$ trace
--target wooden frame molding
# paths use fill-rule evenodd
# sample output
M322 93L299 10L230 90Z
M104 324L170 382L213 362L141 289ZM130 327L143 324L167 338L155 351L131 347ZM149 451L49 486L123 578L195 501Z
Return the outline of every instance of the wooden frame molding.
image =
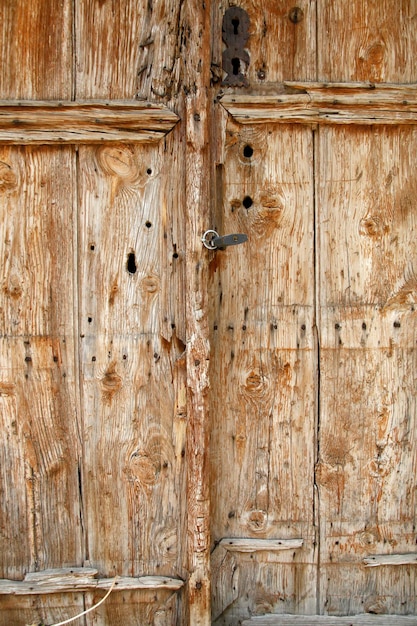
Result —
M303 543L303 539L264 539L242 538L223 538L218 545L229 551L234 552L249 553L263 551L274 552L283 550L296 549L302 547Z
M405 84L339 83L285 82L281 85L267 87L255 94L227 94L222 97L220 102L234 119L242 124L265 123L337 124L373 125L378 124L393 125L417 124L417 84Z
M143 576L136 578L128 577L106 578L97 578L98 571L93 568L64 568L60 569L45 570L40 572L28 573L23 581L17 581L4 579L0 580L0 595L38 595L97 590L97 589L108 590L115 581L114 591L149 589L167 589L176 591L182 588L184 584L183 580L159 576Z
M60 144L64 143L91 144L113 141L122 142L157 142L174 127L179 118L174 112L164 106L142 102L120 101L95 101L82 102L62 101L51 102L41 101L0 101L0 143L24 145L33 144Z
M316 615L306 616L296 615L280 614L272 615L255 617L243 622L241 626L343 626L415 626L417 622L415 616L384 615L364 614L342 617L323 615Z
M366 567L374 567L386 565L417 565L417 553L409 553L407 554L395 554L377 555L373 555L369 556L363 560Z

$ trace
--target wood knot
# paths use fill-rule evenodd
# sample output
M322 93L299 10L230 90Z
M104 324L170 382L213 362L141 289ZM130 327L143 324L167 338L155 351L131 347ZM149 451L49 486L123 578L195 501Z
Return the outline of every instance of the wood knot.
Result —
M172 521L172 526L166 527L157 532L155 539L155 544L158 554L160 557L169 561L173 561L176 559L178 552L178 539L177 528Z
M247 376L245 383L245 392L252 394L259 394L262 392L264 385L263 377L259 370L252 370Z
M249 514L247 520L247 525L248 529L253 532L258 533L264 532L267 528L268 522L268 516L266 512L262 510L252 510Z
M373 533L369 531L364 531L360 533L359 533L357 537L360 545L367 550L377 542L377 539Z
M249 401L257 401L261 398L265 397L269 390L269 380L262 366L261 368L256 362L250 364L246 371L243 368L241 376L241 392L246 396Z
M4 162L0 162L0 192L4 192L9 191L17 187L17 177L14 171L10 165Z
M158 292L160 288L160 284L159 277L155 275L149 275L142 279L141 283L141 287L142 291L151 294Z
M382 221L378 216L367 216L361 219L359 227L359 231L360 235L375 238L383 237L382 236L389 231L389 227L385 224Z
M23 289L20 282L19 278L16 276L10 276L8 282L4 285L3 290L6 296L16 300L20 298L23 292Z
M137 166L134 157L133 151L127 146L106 146L98 149L97 158L99 163L103 170L110 174L123 178L132 178L137 171Z
M111 364L105 373L101 380L102 392L103 398L105 402L110 403L115 395L119 392L123 385L122 379L117 373L115 369L115 364Z
M138 450L131 454L128 466L128 472L130 479L137 481L144 487L152 487L155 483L160 469L159 462L145 450Z
M96 155L96 159L99 166L105 173L118 178L121 182L123 186L136 186L143 187L150 179L153 172L152 168L146 167L135 148L128 145L111 145L98 148Z

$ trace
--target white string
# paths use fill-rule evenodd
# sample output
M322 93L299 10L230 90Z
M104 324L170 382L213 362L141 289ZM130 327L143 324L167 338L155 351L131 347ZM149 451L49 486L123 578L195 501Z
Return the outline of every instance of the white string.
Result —
M116 583L117 577L118 576L116 576L110 588L104 597L97 603L88 609L73 617L55 624L51 625L52 626L62 626L76 620L90 612L94 610L103 603L108 597L112 591Z

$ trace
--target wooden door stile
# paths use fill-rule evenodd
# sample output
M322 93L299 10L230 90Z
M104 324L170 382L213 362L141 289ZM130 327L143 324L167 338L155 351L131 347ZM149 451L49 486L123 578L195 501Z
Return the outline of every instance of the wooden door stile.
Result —
M184 6L184 27L187 37L184 51L185 127L185 161L186 165L185 180L187 209L186 214L186 319L188 414L187 451L188 552L189 568L188 595L189 623L195 626L207 626L211 623L210 612L210 516L208 447L209 443L209 374L210 352L208 314L208 285L209 253L202 245L201 238L208 225L210 210L208 204L211 190L210 181L212 169L210 146L211 107L210 98L211 22L211 1L203 3L193 0Z

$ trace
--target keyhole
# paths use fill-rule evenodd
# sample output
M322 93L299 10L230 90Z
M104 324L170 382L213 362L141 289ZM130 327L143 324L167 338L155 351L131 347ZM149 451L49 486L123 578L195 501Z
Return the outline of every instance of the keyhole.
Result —
M131 274L137 273L136 272L137 268L136 264L135 255L133 252L128 254L127 265L127 271Z
M234 30L234 34L237 35L239 30L239 24L240 22L238 18L234 18L233 20L232 18L232 23Z
M238 58L234 58L231 60L233 71L233 75L237 75L239 74L240 66L240 59Z

